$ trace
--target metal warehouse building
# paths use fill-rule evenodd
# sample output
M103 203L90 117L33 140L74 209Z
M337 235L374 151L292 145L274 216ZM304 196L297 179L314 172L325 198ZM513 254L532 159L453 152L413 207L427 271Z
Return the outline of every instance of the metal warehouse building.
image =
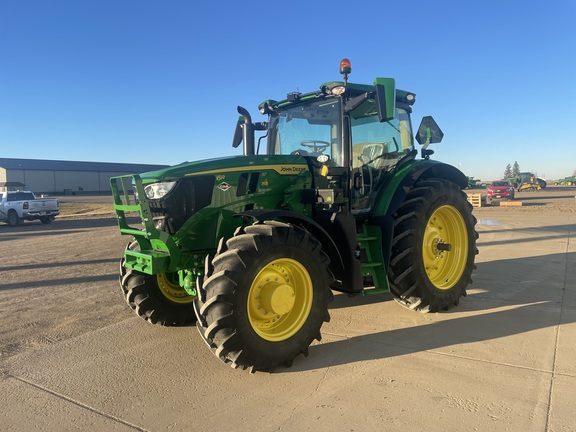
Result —
M139 173L156 170L167 166L165 165L132 164L49 160L0 158L0 191L15 190L29 190L37 194L69 195L74 194L111 194L109 179L113 176Z

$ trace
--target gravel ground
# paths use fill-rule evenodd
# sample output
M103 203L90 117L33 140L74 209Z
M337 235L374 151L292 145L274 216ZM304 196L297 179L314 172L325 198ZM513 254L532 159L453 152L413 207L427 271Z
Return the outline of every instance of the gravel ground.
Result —
M0 315L4 324L0 328L0 357L12 356L28 349L77 336L114 322L132 317L121 295L117 280L118 276L118 264L129 238L119 235L114 215L110 197L88 197L76 196L61 198L61 213L51 225L43 225L39 222L26 222L16 229L0 223L0 246L3 257L0 271L3 275L0 285ZM524 214L528 212L547 213L576 213L576 187L550 187L537 192L517 193L517 201L522 201L523 205L516 207L485 206L473 209L478 219L489 218L492 213L505 212Z
M576 187L558 186L549 186L539 191L523 192L517 192L515 202L522 202L522 206L499 206L499 200L494 200L492 205L486 205L484 201L482 209L498 209L499 211L516 212L568 212L572 213L576 212ZM61 217L113 217L112 196L66 196L64 197L59 197L61 210ZM482 194L484 200L486 196L486 189L470 189L465 191L470 194Z
M523 192L517 192L515 198L514 202L521 202L522 206L500 206L500 200L494 200L491 205L487 205L483 202L482 209L488 211L491 209L500 211L520 213L535 212L541 213L548 212L572 213L576 212L576 187L550 186L539 191ZM481 193L485 199L486 191L481 189L466 190L467 193Z
M113 205L108 203L76 202L60 202L61 215L58 218L80 217L114 217Z

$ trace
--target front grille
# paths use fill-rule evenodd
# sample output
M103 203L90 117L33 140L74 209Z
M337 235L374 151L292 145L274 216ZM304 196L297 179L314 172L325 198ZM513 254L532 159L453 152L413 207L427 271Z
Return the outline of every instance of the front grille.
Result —
M176 233L182 226L194 213L210 204L215 181L214 176L202 176L181 179L167 195L160 199L149 201L150 208L156 229L172 234Z

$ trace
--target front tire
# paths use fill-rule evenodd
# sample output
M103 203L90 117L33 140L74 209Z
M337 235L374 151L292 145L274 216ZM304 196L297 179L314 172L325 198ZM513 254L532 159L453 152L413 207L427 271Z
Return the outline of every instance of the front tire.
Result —
M460 298L465 295L467 286L472 282L471 273L475 269L474 260L477 253L476 242L478 235L475 230L476 219L472 214L472 207L459 187L454 183L441 179L419 180L407 195L406 199L394 216L394 231L389 276L392 294L399 303L408 308L422 312L435 312L448 309L458 304Z
M177 282L177 275L164 273L156 275L149 275L124 267L124 258L120 263L120 284L126 302L135 313L147 322L164 326L183 326L193 324L196 320L193 308L194 297L190 296ZM128 245L128 249L135 250L138 245L137 241Z
M233 367L255 371L272 371L279 365L289 367L295 357L301 354L307 355L309 345L316 339L320 340L320 329L324 321L329 321L328 303L334 299L330 287L333 277L328 268L329 259L323 251L319 242L306 231L298 227L278 222L268 222L252 225L240 230L220 248L212 262L214 268L203 284L204 301L198 300L195 309L198 315L198 329L205 340L220 359Z

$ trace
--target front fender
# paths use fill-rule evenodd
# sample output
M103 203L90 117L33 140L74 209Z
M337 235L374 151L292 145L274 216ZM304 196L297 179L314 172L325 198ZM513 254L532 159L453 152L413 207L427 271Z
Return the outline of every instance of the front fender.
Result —
M289 211L270 209L264 209L262 210L251 210L236 214L239 216L248 217L259 222L278 219L285 222L304 227L321 242L323 248L330 258L332 263L343 266L343 259L333 239L323 227L315 221L305 215Z

